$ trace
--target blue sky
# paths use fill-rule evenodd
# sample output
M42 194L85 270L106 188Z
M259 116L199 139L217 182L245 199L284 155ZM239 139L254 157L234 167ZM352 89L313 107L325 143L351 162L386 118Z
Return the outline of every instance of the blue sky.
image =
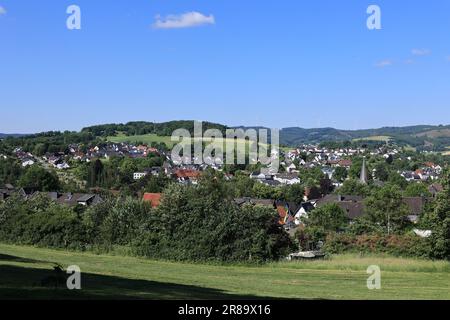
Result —
M114 0L42 0L36 1L14 0L0 0L0 132L33 132L49 130L78 130L86 125L137 120L160 121L179 119L207 120L232 125L262 125L272 127L332 127L352 129L419 124L450 124L450 0L415 1L345 0L239 0ZM203 15L205 25L192 26L188 18L179 28L164 28L167 15L180 15L193 12ZM368 30L366 8L372 4L380 5L382 15L382 30ZM81 8L81 30L66 29L67 7L73 3Z

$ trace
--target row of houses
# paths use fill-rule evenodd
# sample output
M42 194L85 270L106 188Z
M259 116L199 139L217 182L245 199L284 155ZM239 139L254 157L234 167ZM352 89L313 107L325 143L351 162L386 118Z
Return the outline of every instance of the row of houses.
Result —
M255 180L259 182L260 183L272 186L285 185L290 185L297 184L301 183L301 181L298 175L299 174L294 172L288 173L290 172L283 173L271 174L267 174L259 172L254 172L250 174L250 178Z
M442 171L442 167L440 166L428 167L425 166L421 168L414 171L404 171L400 172L400 174L406 181L411 182L433 181L438 180L440 175Z
M103 202L103 199L98 194L76 193L70 193L48 192L41 192L34 190L30 188L21 188L15 189L12 185L8 184L0 189L0 201L3 201L12 196L16 194L26 199L30 199L39 195L43 195L47 196L52 200L59 204L73 207L78 205L83 206L90 206L98 204Z
M13 152L17 158L18 158L21 163L22 167L26 167L34 165L37 161L36 159L31 153L22 151L22 149L20 148L16 148Z
M153 153L155 154L159 154L159 151L155 148L145 145L136 145L128 143L114 143L111 142L91 147L84 153L79 145L75 144L69 145L69 154L76 160L84 161L89 162L93 159L103 158L108 159L114 157L144 158Z

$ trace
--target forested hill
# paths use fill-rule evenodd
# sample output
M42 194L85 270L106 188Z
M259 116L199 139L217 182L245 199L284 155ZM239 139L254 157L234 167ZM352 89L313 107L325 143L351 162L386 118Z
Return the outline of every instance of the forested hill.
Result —
M28 134L10 134L0 133L0 139L4 139L10 137L18 137L25 136Z
M194 131L194 121L190 120L182 120L178 121L173 121L161 123L143 122L145 121L131 122L124 124L111 124L99 125L83 128L81 132L88 132L98 136L102 136L106 137L118 134L124 134L130 136L134 135L155 134L162 136L171 136L174 130L182 128L190 131L192 135ZM207 122L203 122L202 125L203 130L214 129L218 129L224 133L227 127L224 125Z
M438 126L418 125L420 126L396 127L387 127L376 129L354 130L342 130L331 128L305 129L299 128L286 128L282 129L280 134L282 143L288 145L296 145L304 143L318 143L332 141L353 141L359 139L365 140L384 141L390 140L400 145L409 146L419 148L427 148L433 150L443 150L450 145L450 125L444 126Z

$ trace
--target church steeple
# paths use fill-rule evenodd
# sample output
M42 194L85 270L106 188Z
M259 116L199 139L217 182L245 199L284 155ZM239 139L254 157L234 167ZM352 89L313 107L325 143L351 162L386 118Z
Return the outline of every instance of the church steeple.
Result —
M363 184L367 184L367 177L366 160L364 156L363 160L362 169L361 167L360 182Z

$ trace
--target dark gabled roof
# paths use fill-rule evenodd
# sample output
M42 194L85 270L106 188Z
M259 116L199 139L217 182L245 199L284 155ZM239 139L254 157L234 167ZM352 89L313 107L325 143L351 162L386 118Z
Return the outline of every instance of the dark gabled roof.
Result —
M311 211L315 209L314 205L310 202L303 202L301 205L302 208L307 212Z
M272 186L278 186L282 183L280 182L275 180L271 180L263 179L265 180L261 180L260 179L261 183Z
M298 174L292 173L279 173L281 174L276 174L275 176L276 178L290 180L297 179L299 178Z
M410 212L410 215L421 215L423 212L425 205L427 202L431 201L431 199L423 197L405 197L402 199L403 203L407 204L409 208Z
M87 202L96 196L93 194L83 194L85 195L81 195L77 200L77 202Z
M235 198L234 201L238 206L240 206L248 202L248 198Z
M345 195L344 196L338 195L328 195L316 201L318 207L322 206L326 204L333 203L337 204L340 207L346 212L349 219L354 219L364 214L364 206L363 197L359 196Z
M274 206L274 200L268 199L251 199L251 202L255 205L265 206L272 207Z
M234 202L239 206L241 206L245 204L256 205L272 207L276 206L275 205L275 201L271 199L258 199L246 197L242 198L238 198L234 199Z
M30 196L37 192L37 190L33 188L24 187L26 188L22 188L19 190L19 194L20 193L24 196Z
M347 214L348 218L353 220L354 219L363 215L364 213L364 203L362 202L338 202L337 205L339 205Z
M55 192L47 192L41 193L37 192L36 195L39 194L44 194L48 196L49 198L57 203L62 205L75 206L82 202L91 202L91 204L96 204L103 201L101 197L97 195L93 194L72 193L68 193L62 194Z
M294 202L288 202L289 211L290 211L292 215L293 214L295 215L300 209L301 208L301 204Z
M320 205L337 202L358 202L363 201L363 197L361 196L347 195L341 195L329 194L322 198L317 201L317 204Z
M431 185L430 185L428 189L430 193L435 194L443 191L444 189L442 185L440 184L433 184Z
M58 192L49 192L48 195L49 196L51 200L57 200L59 196Z

